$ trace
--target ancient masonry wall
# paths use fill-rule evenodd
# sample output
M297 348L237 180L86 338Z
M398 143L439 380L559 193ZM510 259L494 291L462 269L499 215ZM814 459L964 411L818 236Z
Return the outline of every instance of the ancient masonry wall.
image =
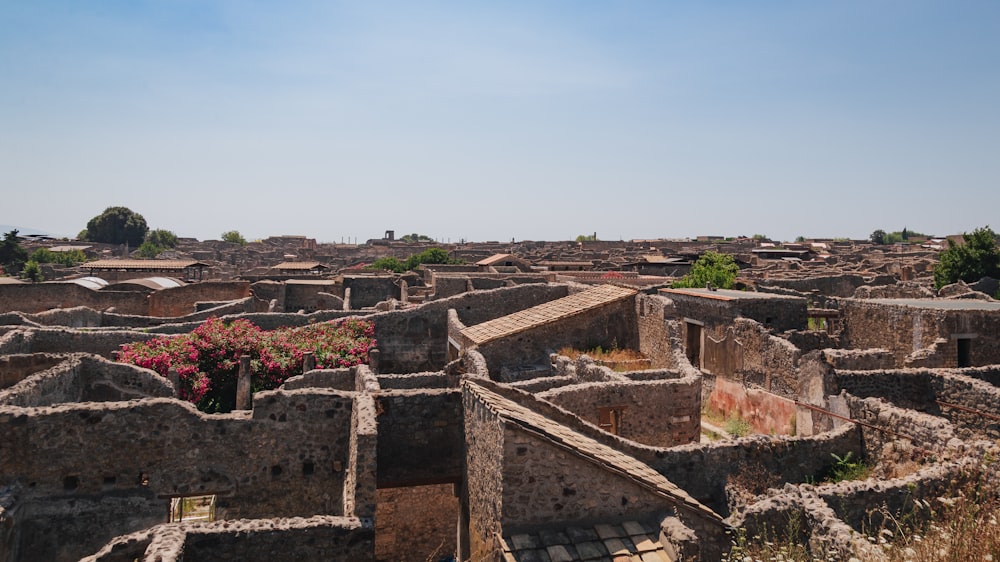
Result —
M497 556L495 536L501 529L502 488L505 431L503 421L467 388L463 388L464 419L466 447L465 478L465 491L462 499L464 515L468 517L469 551L465 557L475 560L489 560Z
M680 326L666 318L674 316L673 302L665 297L639 294L636 301L638 333L638 350L645 356L651 360L652 368L675 368L675 357L671 343L672 339L680 336Z
M375 559L381 562L422 562L438 560L456 552L456 543L459 509L454 484L431 485L397 488L379 489L377 499Z
M0 407L0 472L4 485L20 483L20 501L32 512L32 504L43 505L49 499L100 498L151 491L158 497L216 493L219 518L341 514L344 474L348 460L353 395L320 390L314 391L274 391L257 393L253 412L218 415L204 415L185 402L159 398L130 402L70 404L39 408ZM88 543L77 545L77 552L96 549L111 538L99 523L103 518L103 498L94 507L96 512L76 519L76 536L87 537ZM44 551L48 546L21 541L22 552ZM137 517L133 531L150 522Z
M197 302L215 302L232 301L246 298L250 296L250 283L245 281L206 281L152 292L148 298L148 315L156 317L181 317L197 312Z
M67 360L67 356L62 354L17 354L0 356L0 389L8 388L19 382L28 376L51 368Z
M50 405L69 402L102 402L126 400L150 397L174 397L174 388L167 379L150 370L108 361L96 356L73 355L64 357L64 362L29 377L0 393L0 404L25 407Z
M374 540L374 529L363 524L356 518L317 515L313 517L258 520L219 521L211 523L193 523L161 525L134 534L116 538L91 557L84 558L82 562L132 562L137 559L167 561L171 560L229 562L297 562L305 560L324 560L341 562L373 560Z
M112 359L113 352L119 351L123 344L152 339L159 335L140 331L120 330L103 330L83 331L60 328L30 328L11 331L0 337L0 355L39 353L90 353Z
M956 367L958 363L958 340L952 336L971 336L969 358L972 366L988 365L1000 363L1000 319L995 312L974 310L951 311L875 303L851 299L842 300L840 306L844 327L844 346L858 349L879 348L890 350L893 354L896 368L907 366L907 356L924 349L932 352L932 357L923 360L922 365L928 367Z
M135 291L97 291L72 283L32 283L30 284L8 284L0 285L0 312L18 311L28 313L36 313L55 308L67 308L84 306L97 310L114 308L118 313L144 315L150 313L146 293Z
M595 425L600 423L599 408L613 408L617 413L617 434L624 438L652 446L667 447L695 442L700 438L700 427L701 381L697 376L684 379L636 382L585 383L567 386L539 393L538 398L547 400L574 413L583 419Z
M503 444L502 523L512 531L519 525L528 526L554 521L576 521L614 520L625 517L641 519L652 514L662 514L670 508L670 502L627 478L611 476L605 469L582 457L516 427L505 426Z
M461 391L457 388L421 390L380 390L375 397L378 420L378 481L379 487L404 486L432 483L457 482L461 480L461 467L463 460L463 417Z
M400 287L395 284L395 277L391 276L345 276L343 280L344 291L350 290L350 307L355 310L373 306L379 302L391 299L400 300Z

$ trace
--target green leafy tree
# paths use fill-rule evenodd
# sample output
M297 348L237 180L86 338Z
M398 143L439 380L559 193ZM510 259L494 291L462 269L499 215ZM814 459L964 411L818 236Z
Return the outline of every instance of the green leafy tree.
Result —
M672 284L676 288L703 288L709 284L713 287L727 289L732 288L739 271L732 255L708 251L703 254L693 265L688 275Z
M598 240L596 232L590 235L584 235L582 234L577 236L575 240L577 242L581 242L596 241Z
M148 232L144 241L153 244L163 249L170 249L176 247L178 240L176 234L168 230L162 229L156 229Z
M88 221L86 231L86 240L94 242L113 244L128 244L136 248L143 242L149 229L145 219L139 214L125 207L109 207L104 212Z
M15 229L5 234L2 242L0 242L0 263L5 273L13 275L20 273L25 264L28 260L28 253L21 245L17 235L19 231Z
M156 258L164 249L164 248L147 240L140 245L136 252L139 257L150 259Z
M238 230L232 230L222 233L221 239L226 242L242 245L246 245L247 241L241 234Z
M887 234L883 229L878 229L873 231L869 238L872 244L879 245L885 245L887 242Z
M39 248L30 254L29 260L34 261L40 264L47 263L53 263L66 266L74 266L86 261L86 256L82 250L73 250L65 252L54 252L46 248Z
M405 264L395 257L390 256L386 257L383 257L376 260L367 268L372 269L376 269L390 271L397 273L404 273L406 270Z
M939 262L934 269L934 280L937 288L959 281L974 282L986 276L1000 279L1000 246L997 242L997 235L987 226L982 228L977 228L971 234L963 233L964 244L956 244L952 240L948 241L949 247L940 254Z
M25 264L21 272L22 278L35 282L41 282L44 278L39 263L29 259Z
M413 243L414 242L433 242L433 239L431 237L421 234L415 233L411 233L413 234L408 234L401 237L400 241L405 242Z

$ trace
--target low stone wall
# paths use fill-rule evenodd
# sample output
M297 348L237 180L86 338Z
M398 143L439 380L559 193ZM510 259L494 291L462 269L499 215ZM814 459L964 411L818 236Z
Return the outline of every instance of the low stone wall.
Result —
M305 560L325 560L342 562L374 560L374 529L364 525L356 518L318 515L306 518L242 520L207 523L193 523L162 525L132 535L116 538L94 555L83 559L83 562L132 562L137 559L147 562L185 561L250 562L297 562Z
M314 369L300 375L289 377L282 385L282 389L289 390L311 388L326 388L349 391L356 390L355 368L339 368L337 369Z
M141 331L103 329L99 330L76 330L64 328L31 328L12 331L0 337L0 355L39 353L89 353L109 358L125 344L152 339L159 335Z
M173 385L165 378L150 370L108 361L96 356L72 355L65 357L63 362L51 368L26 378L17 384L0 392L0 405L27 407L51 405L70 402L108 402L153 397L174 397Z
M538 398L549 401L570 411L594 425L600 425L600 408L616 409L615 429L621 437L652 446L667 447L695 442L700 439L700 395L701 391L700 378L691 377L686 379L634 382L585 383L562 387L536 394Z
M417 373L402 375L378 375L379 387L384 390L397 389L421 389L444 388L457 388L459 381L459 377L454 375L449 375L443 372L429 372L425 373Z
M0 389L4 389L14 385L30 375L47 370L66 360L66 355L60 354L48 354L36 353L29 354L0 355Z
M826 349L822 351L824 360L837 370L859 371L892 369L893 365L893 355L889 350L881 349L848 350L843 349Z

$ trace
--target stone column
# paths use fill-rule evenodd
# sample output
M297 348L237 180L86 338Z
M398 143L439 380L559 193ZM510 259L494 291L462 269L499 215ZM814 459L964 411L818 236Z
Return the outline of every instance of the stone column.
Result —
M179 374L176 368L171 367L168 371L167 377L170 382L174 388L174 395L178 397L180 387Z
M252 409L252 394L251 381L250 356L245 354L240 357L240 362L239 371L236 394L236 410L247 410Z
M315 357L314 353L310 351L303 353L303 374L314 369L316 364Z
M379 373L379 367L380 351L377 349L373 349L369 351L369 366L373 374L378 375Z

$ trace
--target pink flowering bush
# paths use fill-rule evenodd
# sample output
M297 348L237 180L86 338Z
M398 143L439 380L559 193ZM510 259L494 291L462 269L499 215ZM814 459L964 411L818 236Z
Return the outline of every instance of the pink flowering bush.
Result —
M151 369L165 376L170 368L176 368L180 380L179 397L195 404L200 410L208 412L228 412L234 408L240 356L246 354L251 357L252 391L272 389L281 385L288 377L301 373L304 353L310 351L314 353L317 368L347 367L368 362L368 352L376 347L373 322L352 318L295 328L283 328L272 331L263 330L248 320L238 319L228 323L216 318L212 318L185 336L165 337L123 345L118 361Z

